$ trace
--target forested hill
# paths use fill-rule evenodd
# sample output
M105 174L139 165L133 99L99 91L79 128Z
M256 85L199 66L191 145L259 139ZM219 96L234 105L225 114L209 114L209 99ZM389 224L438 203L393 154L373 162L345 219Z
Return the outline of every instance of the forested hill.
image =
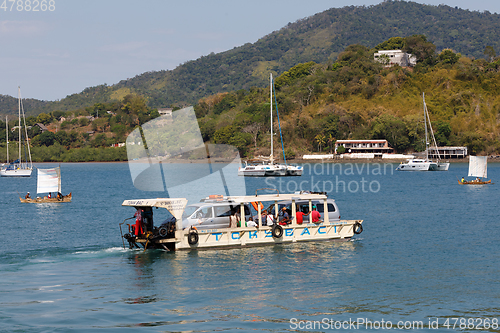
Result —
M394 36L406 37L416 34L423 34L435 45L438 51L448 48L465 56L478 58L482 57L486 46L491 46L495 50L500 51L500 15L487 12L473 12L443 5L433 6L401 1L386 1L374 6L334 8L287 25L280 30L271 33L252 44L248 44L217 54L211 54L186 63L171 71L147 72L109 87L104 85L85 89L83 92L71 95L60 101L34 104L32 109L28 109L29 114L59 110L66 111L92 105L98 102L108 102L112 100L119 100L129 93L137 93L147 97L149 107L163 107L175 104L195 104L200 98L220 92L247 89L253 86L260 87L267 85L269 72L279 74L299 63L313 61L317 63L333 62L339 53L349 45L360 44L370 48ZM4 107L9 98L1 95L0 102L0 113L12 112L11 108Z

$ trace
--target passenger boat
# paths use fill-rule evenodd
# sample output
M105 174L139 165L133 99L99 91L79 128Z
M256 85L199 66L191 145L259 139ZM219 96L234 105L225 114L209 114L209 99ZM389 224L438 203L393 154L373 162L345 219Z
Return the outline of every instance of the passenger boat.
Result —
M41 197L30 198L29 193L23 198L19 196L21 203L64 203L71 202L72 198L71 192L67 195L61 195L61 177L60 166L55 168L47 169L37 169L37 194L42 193L54 193L54 195L48 195Z
M266 177L287 176L301 176L303 171L303 166L290 165L286 163L286 158L284 150L283 141L280 128L280 136L282 145L284 164L274 162L273 135L274 130L273 123L273 91L274 85L272 75L270 73L270 111L271 145L271 152L269 157L260 156L254 159L246 161L244 166L239 167L238 172L238 176ZM279 123L279 115L277 105L275 102L278 119Z
M474 156L470 155L469 158L469 167L468 176L476 177L475 180L466 181L464 177L457 182L461 185L479 185L492 184L491 180L483 180L483 178L487 178L487 156Z
M437 148L437 144L433 132L432 126L426 105L424 93L423 94L424 117L425 135L425 142L426 146L425 153L425 159L413 159L409 160L405 163L401 163L396 170L401 171L448 171L449 165L451 163L445 162L441 162L439 157L439 153ZM434 162L429 159L429 144L428 135L427 124L429 124L430 131L432 139L432 144L435 149L434 151L438 153L438 161Z
M124 248L126 239L130 248L176 250L243 247L312 241L337 240L347 240L363 231L362 220L341 220L339 211L332 199L328 199L327 194L317 193L271 194L256 195L254 196L212 196L186 208L187 202L186 198L166 198L131 200L125 200L121 205L136 208L135 217L128 218L119 224ZM275 215L274 222L268 226L262 215L263 202L270 202L274 212L290 208L291 224L279 225ZM308 207L312 210L313 205L323 208L321 216L317 222L313 222L312 214L300 224L297 221L297 206L301 210ZM173 217L156 226L153 221L153 207L167 209ZM257 216L252 218L249 208L249 203L254 203L257 208ZM231 224L231 218L238 217L238 225ZM122 227L125 223L129 230L123 235ZM143 223L137 221L126 224L137 216Z

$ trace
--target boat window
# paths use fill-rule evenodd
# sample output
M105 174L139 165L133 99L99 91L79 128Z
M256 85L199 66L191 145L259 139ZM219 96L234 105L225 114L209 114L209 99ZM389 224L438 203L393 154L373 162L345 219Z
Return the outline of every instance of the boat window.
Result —
M226 206L215 206L214 208L216 217L224 217L229 216L232 214L232 210L230 206L228 205Z
M274 211L275 206L274 204L270 204L272 205L268 206L267 210L269 214L274 215L275 215L275 209ZM281 204L278 204L278 211L279 211L286 205ZM287 207L289 209L291 209L289 204Z
M309 211L309 205L308 203L304 204L303 205L302 203L297 205L297 211L304 212L302 213L307 214Z
M197 215L198 218L209 218L213 217L213 213L212 208L211 206L208 207L203 207L196 213L200 215Z
M187 218L191 216L198 208L199 207L193 206L187 206L183 213L182 217L185 218Z
M318 203L317 205L316 203L317 210L318 212L323 213L324 211L324 204L322 203ZM335 207L332 203L328 203L328 212L335 212Z

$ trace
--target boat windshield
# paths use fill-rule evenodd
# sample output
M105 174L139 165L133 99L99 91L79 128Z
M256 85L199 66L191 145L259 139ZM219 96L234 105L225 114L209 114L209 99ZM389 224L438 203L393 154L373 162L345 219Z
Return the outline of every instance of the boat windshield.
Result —
M192 206L187 206L184 211L182 217L184 219L188 218L200 207Z

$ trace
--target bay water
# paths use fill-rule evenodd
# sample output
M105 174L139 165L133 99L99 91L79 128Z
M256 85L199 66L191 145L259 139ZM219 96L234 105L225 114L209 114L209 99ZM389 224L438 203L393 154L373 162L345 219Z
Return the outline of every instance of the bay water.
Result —
M158 250L145 251L124 249L118 224L134 214L134 208L120 206L124 199L165 197L165 192L147 192L134 189L127 163L69 163L61 165L64 195L72 191L73 201L67 204L21 204L17 196L36 191L36 173L30 178L0 178L2 233L0 247L0 332L83 332L97 330L105 332L141 331L168 332L279 332L294 331L315 332L373 330L414 330L438 332L487 330L497 332L500 315L500 237L498 212L500 195L500 165L489 163L488 175L497 184L481 186L460 186L456 180L467 174L467 164L452 163L448 172L396 172L396 164L306 164L303 177L269 178L245 178L246 194L254 194L257 188L275 188L284 193L299 190L327 191L338 204L342 219L363 219L364 232L347 241L316 242L235 249L167 252ZM196 165L174 165L188 172L196 172ZM57 164L38 164L41 169Z

